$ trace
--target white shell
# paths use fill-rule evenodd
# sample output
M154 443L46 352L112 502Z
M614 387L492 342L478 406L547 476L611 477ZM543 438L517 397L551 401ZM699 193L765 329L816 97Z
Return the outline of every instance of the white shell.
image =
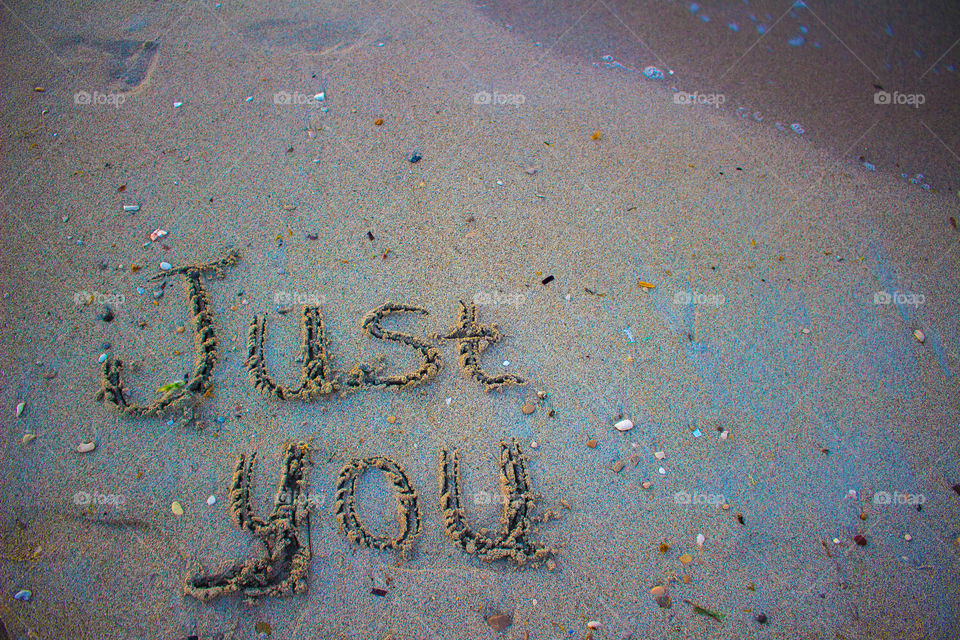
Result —
M17 404L16 409L16 416L18 417L23 413L25 406L25 402L21 402Z
M665 454L663 451L659 451L655 453L655 457L660 460L664 459L665 458Z
M96 442L85 442L79 444L76 448L77 453L85 453L92 452L96 446Z
M207 499L206 501L207 505L213 506L216 502L216 498L214 495L210 495Z
M633 422L629 419L625 419L618 422L614 425L617 430L623 432L631 430L634 426Z
M696 538L696 541L698 546L702 547L705 541L705 536L702 534L698 534Z

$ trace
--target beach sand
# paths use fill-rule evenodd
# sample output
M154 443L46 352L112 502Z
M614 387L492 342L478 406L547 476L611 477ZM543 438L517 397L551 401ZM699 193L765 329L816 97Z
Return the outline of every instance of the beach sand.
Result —
M604 39L603 21L583 18L583 32L549 28L549 10L506 27L502 6L404 1L395 5L179 3L6 6L0 51L3 79L2 393L4 470L0 477L0 614L10 638L257 638L259 633L276 638L788 638L949 638L957 635L960 596L958 462L958 246L954 108L933 103L929 122L947 149L911 130L881 125L859 145L815 112L739 118L734 82L725 108L675 103L675 89L694 91L680 64L662 80L646 80L642 67L671 68L633 42L628 52L575 45ZM363 335L363 315L387 301L423 307L429 314L388 319L383 326L426 338L455 326L458 301L479 301L479 321L498 324L504 338L482 354L485 369L525 376L529 385L488 392L462 374L454 341L440 343L443 365L437 378L416 389L363 391L306 402L283 402L258 395L245 371L247 327L254 314L268 314L266 361L274 379L293 385L299 375L299 313L277 314L278 300L320 301L333 364L340 371L383 353L389 373L412 369L420 358L411 348ZM230 523L228 492L237 454L258 451L253 506L268 517L287 442L310 442L311 551L307 593L249 604L235 594L204 603L183 594L183 580L198 564L209 569L263 553L253 536ZM96 400L103 352L124 360L127 391L142 403L193 366L192 326L180 276L154 301L161 261L177 266L215 259L226 245L241 253L222 279L205 277L222 353L211 396L199 406L203 429L168 418L125 418ZM467 518L476 526L498 527L497 490L499 442L518 439L538 506L561 516L536 526L531 538L555 550L552 569L482 562L445 538L438 496L441 449L461 450ZM346 461L384 455L402 465L418 494L423 530L408 556L359 547L343 536L333 515L337 474ZM374 534L396 532L393 491L377 472L359 482L360 514ZM789 55L802 55L815 85L818 53L788 46L742 63L775 76ZM678 38L703 24L685 5L667 4L656 20ZM942 71L929 97L955 94L956 73ZM742 101L777 114L789 106L755 92ZM847 121L870 124L871 86L860 109ZM649 590L664 584L672 607L659 608ZM501 634L485 619L498 612L513 618ZM926 175L913 185L892 165L902 153L904 171ZM777 130L774 121L803 123L805 134ZM884 159L868 172L858 158L866 152ZM565 8L561 26L574 22L584 9ZM724 614L719 620L697 612L691 604ZM107 504L77 505L79 493Z

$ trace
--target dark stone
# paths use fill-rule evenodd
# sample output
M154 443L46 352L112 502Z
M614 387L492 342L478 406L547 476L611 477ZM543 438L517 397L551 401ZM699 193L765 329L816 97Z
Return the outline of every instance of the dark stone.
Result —
M755 618L757 622L761 624L765 624L768 620L767 616L763 613L758 613Z

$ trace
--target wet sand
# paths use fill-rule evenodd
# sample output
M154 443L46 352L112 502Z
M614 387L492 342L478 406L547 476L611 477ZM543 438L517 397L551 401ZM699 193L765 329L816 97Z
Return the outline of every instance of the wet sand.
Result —
M494 638L630 637L949 638L957 633L959 501L957 492L958 253L956 163L935 159L929 191L880 165L871 173L812 117L803 135L752 119L726 109L675 103L672 77L656 81L602 63L617 51L568 52L467 2L353 8L194 4L60 8L12 6L3 13L3 91L2 388L4 472L0 474L1 616L11 638L256 638L258 628L286 638ZM505 337L482 354L488 371L522 374L530 384L488 393L460 372L455 343L443 342L440 375L417 389L364 391L307 402L282 402L257 395L244 370L247 329L253 314L269 314L266 358L272 378L293 386L300 374L298 313L277 314L277 299L321 302L333 367L343 371L383 353L387 374L410 370L420 359L411 348L366 337L359 326L364 314L388 301L421 306L430 314L386 320L384 326L427 339L455 327L458 301L480 300L480 322L497 323ZM311 563L307 593L248 605L231 595L206 603L183 595L183 580L198 564L212 570L263 550L230 522L228 490L238 452L258 451L253 508L268 517L286 442L310 441ZM203 431L165 418L123 418L96 400L103 352L127 362L124 380L133 398L146 403L192 368L194 344L181 277L153 298L160 267L212 259L228 244L242 255L220 280L205 278L221 347L212 393L200 407ZM554 570L481 562L444 536L438 473L442 448L460 448L467 517L476 526L498 527L497 489L499 441L519 441L540 514L551 508L562 517L537 526L533 538L556 550ZM334 513L336 475L349 459L386 455L403 467L418 495L423 529L407 557L359 547L341 534ZM358 512L376 535L396 532L393 488L376 472L358 482ZM160 42L149 61L116 42ZM895 148L913 163L919 139L904 138ZM77 494L112 496L96 509L77 504ZM513 617L501 635L484 619L499 612ZM664 584L673 606L661 609L649 593ZM662 65L634 51L626 66ZM693 24L670 5L681 35ZM690 602L725 615L720 621L696 612ZM636 426L622 433L612 425L627 417ZM785 58L774 51L763 62L773 68ZM943 132L955 121L927 122Z

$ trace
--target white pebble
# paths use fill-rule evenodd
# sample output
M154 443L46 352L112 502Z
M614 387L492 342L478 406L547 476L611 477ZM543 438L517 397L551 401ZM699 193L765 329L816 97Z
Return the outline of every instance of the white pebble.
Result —
M655 453L655 457L660 460L664 459L666 454L662 451L658 451Z
M99 363L103 363L107 360L107 356L108 357L106 353L103 353L98 359Z
M601 625L600 622L596 621L590 621L586 624L588 628L594 630L599 629Z
M77 453L85 453L92 452L96 446L95 442L82 442L76 448Z
M182 106L183 103L178 101L179 102L174 102L173 106L175 107L173 108L178 108Z
M614 425L617 430L623 432L631 430L634 426L633 422L629 419L625 419L618 422Z
M206 501L207 505L213 506L216 502L216 498L214 495L210 495L207 499Z
M171 505L171 510L174 514L178 516L182 516L184 512L183 508L179 502L174 501Z
M160 269L165 270L169 270L173 267L170 263L166 262L161 262L159 266L160 266Z
M126 212L136 212L140 210L140 206L138 205L124 205L123 207L123 211Z
M21 416L24 410L25 406L25 402L21 402L17 404L16 409L16 415L17 417Z
M658 471L661 475L665 475L666 473L666 469L665 471L664 467L659 467Z
M917 341L921 343L922 344L925 340L925 336L924 334L921 330L918 329L914 330L913 335Z
M322 92L315 94L314 99L319 102L325 100L325 92Z
M721 432L720 435L721 440L725 440L727 439L729 434L728 431L725 430Z
M810 333L810 329L805 327L802 329L802 333L804 334L808 334Z
M702 534L698 534L696 538L697 545L701 547L704 545L705 540L705 536Z
M912 536L909 534L905 534L904 536L904 540L910 542L908 541L912 541Z
M531 440L531 445L530 445L532 449L536 449L538 448L538 444L537 441L533 440L532 442Z

